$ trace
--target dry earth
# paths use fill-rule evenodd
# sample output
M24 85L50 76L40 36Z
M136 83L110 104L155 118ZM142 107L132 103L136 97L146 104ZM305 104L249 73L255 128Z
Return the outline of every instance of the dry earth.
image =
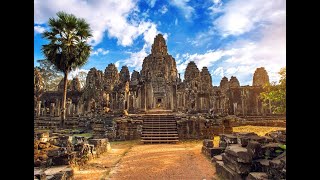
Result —
M111 142L112 151L102 155L98 158L91 161L79 169L75 169L74 180L97 180L102 179L121 180L125 179L136 180L152 179L153 180L168 179L201 180L218 179L216 176L214 167L206 157L201 153L202 141L185 141L174 144L143 144L139 141L125 141L121 142ZM270 127L248 126L242 126L240 127L234 127L232 131L239 132L255 132L259 135L263 135L268 132L286 128ZM217 147L219 143L219 136L215 136L214 141L214 146Z
M201 180L205 179L207 180L212 179L215 175L215 168L205 156L201 154L202 141L194 141L180 142L176 144L142 144L136 141L137 142L126 142L111 144L113 151L109 153L106 153L101 157L92 161L84 166L80 171L76 169L74 178L77 180L84 179L102 179L121 180L125 179L136 180L153 179L151 180L162 179L190 179Z

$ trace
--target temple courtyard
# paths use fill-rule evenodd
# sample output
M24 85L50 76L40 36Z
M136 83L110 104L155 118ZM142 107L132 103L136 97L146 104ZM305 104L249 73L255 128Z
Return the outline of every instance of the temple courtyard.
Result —
M211 160L201 153L201 148L203 144L202 140L190 140L184 141L174 144L144 144L137 140L130 141L125 141L111 142L111 150L107 153L102 154L99 158L94 159L88 163L80 167L74 168L74 180L101 179L108 179L112 180L129 179L197 179L202 180L221 179L216 173L215 166L211 161ZM259 135L276 130L285 130L285 128L279 127L253 126L241 126L232 128L234 132L254 132ZM219 147L219 136L215 136L214 147Z

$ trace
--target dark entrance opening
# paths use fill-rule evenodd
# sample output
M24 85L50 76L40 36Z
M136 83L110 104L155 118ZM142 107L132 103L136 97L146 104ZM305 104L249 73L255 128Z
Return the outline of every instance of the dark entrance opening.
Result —
M158 98L157 101L159 103L161 103L162 99L161 101L161 98Z

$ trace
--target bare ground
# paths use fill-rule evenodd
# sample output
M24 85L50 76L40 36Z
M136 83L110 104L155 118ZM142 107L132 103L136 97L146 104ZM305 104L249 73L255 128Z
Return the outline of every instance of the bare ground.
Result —
M214 179L215 175L215 168L205 156L201 153L202 141L194 141L180 142L176 144L143 144L136 141L134 142L124 142L113 144L111 144L112 152L106 153L99 158L94 160L87 164L79 171L75 171L75 179L105 179L118 180L122 179L139 180L150 179L154 180L159 179L191 179L200 180L207 179L205 180Z

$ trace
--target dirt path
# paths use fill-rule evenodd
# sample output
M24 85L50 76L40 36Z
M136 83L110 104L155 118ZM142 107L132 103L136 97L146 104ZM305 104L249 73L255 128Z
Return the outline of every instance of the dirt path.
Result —
M184 179L201 180L205 179L207 180L212 179L215 175L215 169L208 159L201 154L201 150L202 142L198 141L196 142L189 142L174 144L166 144L144 145L143 144L135 145L119 163L117 167L112 170L109 175L109 178L113 180L127 179L134 180L153 179L151 180L160 179Z
M132 141L130 142L118 142L111 144L112 151L103 155L99 158L92 161L79 170L75 170L74 180L81 180L87 179L91 180L102 179L121 180L125 179L136 180L153 179L151 180L166 179L181 179L204 180L202 179L211 180L215 175L215 169L208 159L203 155L201 153L202 141L179 142L178 144L159 144L145 145L136 141Z
M129 151L131 147L135 145L139 141L125 141L123 142L111 142L111 146L112 150L109 152L105 153L98 158L91 160L90 162L79 169L78 168L74 169L74 179L77 180L94 180L107 179L106 177L108 176L110 172L117 164L125 154Z

